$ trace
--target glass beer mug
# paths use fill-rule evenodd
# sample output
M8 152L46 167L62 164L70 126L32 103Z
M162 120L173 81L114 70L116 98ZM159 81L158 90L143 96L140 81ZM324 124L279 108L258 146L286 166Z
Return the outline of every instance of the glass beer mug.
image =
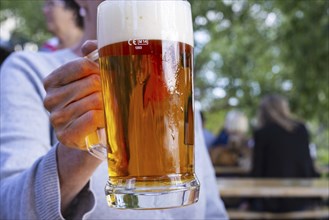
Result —
M183 0L169 0L163 1L151 0L128 0L126 1L103 1L98 8L98 17L97 32L99 61L104 105L105 123L105 130L99 130L95 136L87 138L91 151L100 157L106 156L108 164L108 172L109 178L105 188L106 198L109 206L117 208L146 209L153 209L170 208L192 204L198 200L200 186L194 171L194 109L193 86L193 30L190 4ZM92 143L99 138L104 139L99 143ZM106 146L106 153L101 149Z

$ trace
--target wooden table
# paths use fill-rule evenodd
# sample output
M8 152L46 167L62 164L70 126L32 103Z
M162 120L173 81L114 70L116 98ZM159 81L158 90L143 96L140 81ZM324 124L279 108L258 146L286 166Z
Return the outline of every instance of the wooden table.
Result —
M214 168L217 176L229 174L236 175L246 175L250 173L251 169L250 167L232 166L214 166ZM329 174L329 166L322 166L319 165L315 166L316 169L320 174L327 175Z
M278 197L296 197L305 198L310 197L329 198L329 179L278 179L244 178L225 178L221 177L217 179L217 184L219 189L220 195L223 199L228 198L240 198L247 197L251 198ZM325 219L329 218L329 211L328 207L319 207L314 210L305 210L292 212L282 213L257 212L240 210L238 209L228 209L227 211L230 219L246 219L250 220L261 219L320 219L324 218Z
M279 179L245 178L217 178L217 184L221 197L276 197L312 197L329 198L329 179Z

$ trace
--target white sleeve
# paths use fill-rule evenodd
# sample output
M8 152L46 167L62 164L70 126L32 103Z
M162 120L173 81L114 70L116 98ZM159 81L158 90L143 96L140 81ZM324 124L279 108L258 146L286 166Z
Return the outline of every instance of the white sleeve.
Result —
M196 134L195 141L196 139L195 148L195 154L199 157L197 163L201 166L202 172L197 173L197 176L200 176L200 180L204 180L201 183L201 190L206 191L206 214L205 219L229 219L223 202L220 197L219 192L216 181L215 171L211 162L205 143L202 130L202 126L200 112L196 110L195 115L195 136Z
M0 175L1 179L0 188L0 219L63 219L60 210L60 193L59 180L57 168L56 147L52 147L52 133L49 121L49 116L43 106L43 98L45 93L42 82L42 73L41 69L45 70L49 63L43 62L37 54L29 53L16 53L9 57L1 67L0 72L0 106L1 110L0 119L0 141L1 145L0 152ZM77 196L86 204L82 205L78 201L74 204L77 209L72 215L75 218L80 218L94 206L95 200L93 195L87 188Z

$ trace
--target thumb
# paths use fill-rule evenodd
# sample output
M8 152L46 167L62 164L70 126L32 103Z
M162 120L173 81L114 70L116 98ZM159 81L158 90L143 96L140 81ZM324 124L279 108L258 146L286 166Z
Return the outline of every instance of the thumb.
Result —
M81 53L82 51L83 56L86 56L92 52L97 49L97 40L88 40L82 45L81 49Z

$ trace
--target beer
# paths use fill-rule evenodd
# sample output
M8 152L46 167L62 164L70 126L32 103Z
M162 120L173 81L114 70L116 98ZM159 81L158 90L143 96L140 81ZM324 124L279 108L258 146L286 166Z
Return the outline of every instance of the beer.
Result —
M199 184L194 173L194 131L193 68L193 36L189 3L181 1L109 1L104 4L103 8L99 9L98 26L99 60L103 96L107 143L107 155L109 180L106 187L107 200L110 206L120 208L140 208L144 209L167 208L191 204L198 200ZM168 14L168 10L176 10L176 16ZM108 21L113 21L112 25L108 25ZM155 9L158 15L154 14ZM150 13L154 15L152 19Z
M178 174L188 177L194 170L193 164L194 126L193 120L192 65L192 46L183 43L157 40L150 40L145 48L131 51L127 42L122 42L106 46L99 50L105 112L107 135L109 144L108 149L109 177L115 177L164 177L174 174Z

